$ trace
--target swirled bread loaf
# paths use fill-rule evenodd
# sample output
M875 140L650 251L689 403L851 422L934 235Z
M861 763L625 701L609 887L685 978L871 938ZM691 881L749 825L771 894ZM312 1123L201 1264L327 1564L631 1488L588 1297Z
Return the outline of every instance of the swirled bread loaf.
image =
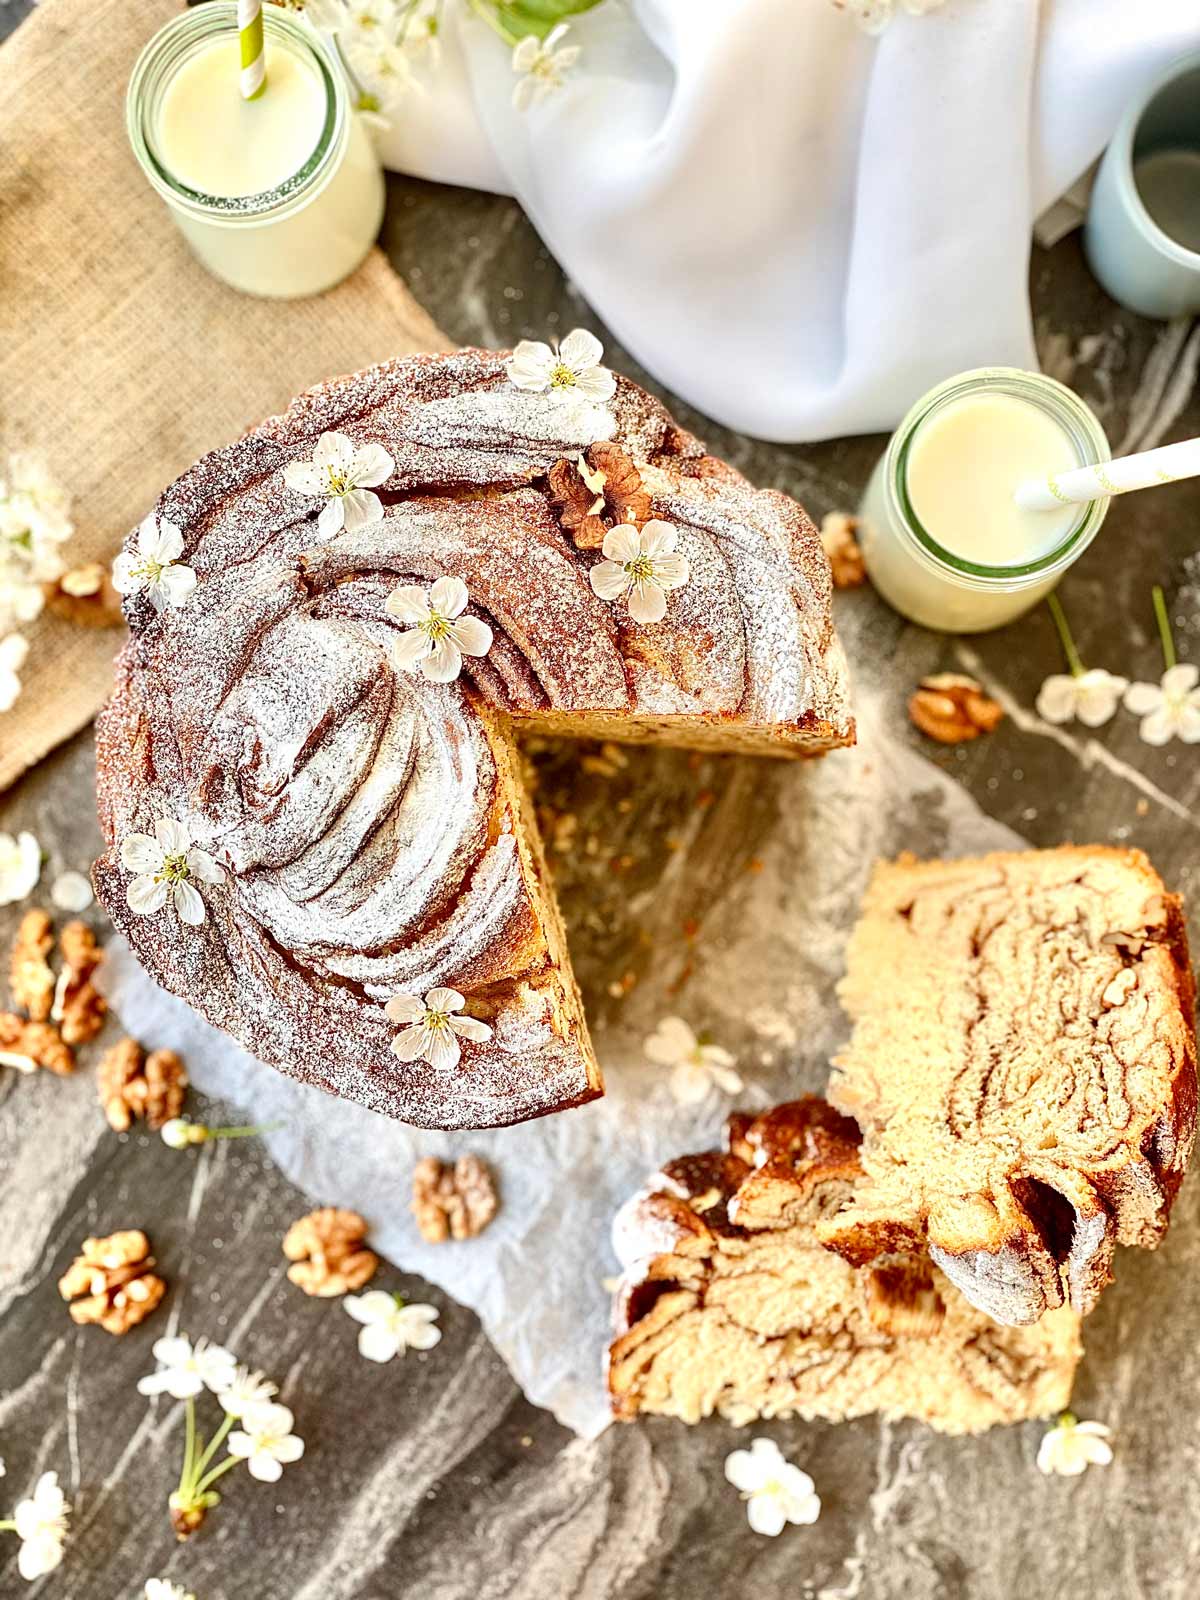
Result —
M856 1126L818 1099L787 1103L758 1118L733 1117L727 1127L727 1149L670 1161L617 1216L613 1239L625 1270L617 1296L617 1334L609 1353L609 1386L616 1415L664 1414L692 1422L715 1411L736 1422L793 1415L839 1422L869 1413L916 1418L946 1433L970 1433L1054 1411L1066 1405L1080 1348L1078 1315L1064 1306L1031 1328L1000 1328L967 1302L923 1256L896 1256L860 1272L820 1244L817 1224L853 1194L862 1177Z
M205 458L161 495L158 526L177 525L195 591L157 611L144 591L125 599L132 636L118 663L116 695L97 725L99 807L109 847L94 870L98 896L149 972L262 1059L299 1078L416 1124L448 1128L505 1124L585 1102L602 1088L514 755L520 729L779 754L812 754L853 741L844 663L831 623L829 567L810 519L782 493L756 491L685 432L639 387L618 378L611 399L569 405L554 387L540 394L517 388L501 353L466 352L396 361L320 386L234 444ZM395 656L403 628L388 597L449 577L465 584L474 648L492 630L486 654L466 656L457 680L435 682ZM626 598L604 598L591 581L613 523L669 523L677 542L664 618L637 622ZM376 486L383 514L364 526L321 532L322 500L295 490L327 431L391 460ZM154 864L148 845L120 848L166 815L202 853L193 864L206 916L191 927L146 887L138 915L127 904L131 870ZM399 993L408 1019L439 986L465 997L466 1035L439 1059L399 1059L385 1005ZM126 566L147 561L131 535Z
M895 1250L925 1250L968 1299L1003 1323L1031 1323L1066 1299L1086 1313L1108 1280L1115 1242L1153 1247L1162 1235L1192 1148L1196 1109L1195 993L1181 909L1140 851L1069 847L921 865L908 858L877 867L849 948L841 998L855 1025L851 1040L836 1062L828 1097L862 1127L865 1179L838 1213L821 1221L820 1237L858 1265Z

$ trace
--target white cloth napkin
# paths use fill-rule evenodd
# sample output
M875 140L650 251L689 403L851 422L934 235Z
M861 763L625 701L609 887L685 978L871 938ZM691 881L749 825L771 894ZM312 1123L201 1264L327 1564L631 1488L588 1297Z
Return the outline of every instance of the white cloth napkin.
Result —
M1200 45L1200 5L1184 0L954 0L920 17L902 13L876 38L826 0L609 0L572 25L584 55L562 90L523 115L512 109L513 72L504 46L465 6L448 8L444 60L383 145L386 164L412 174L516 195L560 262L610 327L655 379L724 424L771 439L795 442L890 427L924 389L959 370L991 362L1036 367L1026 287L1031 222L1074 182L1103 149L1126 102L1170 60Z

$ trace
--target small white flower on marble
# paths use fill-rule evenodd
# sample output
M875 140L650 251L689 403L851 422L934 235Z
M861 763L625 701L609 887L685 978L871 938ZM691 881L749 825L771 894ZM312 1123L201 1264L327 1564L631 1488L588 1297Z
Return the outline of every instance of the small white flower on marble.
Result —
M1044 680L1036 700L1037 713L1046 721L1055 724L1064 724L1076 720L1088 727L1098 727L1109 721L1116 711L1128 686L1128 680L1097 667L1074 674L1052 674Z
M1140 717L1139 734L1142 740L1153 746L1162 746L1177 737L1185 744L1200 743L1200 669L1194 663L1171 665L1163 674L1159 684L1136 682L1129 685L1124 697L1125 708Z
M328 539L343 529L350 534L381 520L384 514L382 502L373 490L387 481L394 471L394 459L380 444L372 443L359 446L344 433L328 432L321 434L311 460L290 462L283 473L287 487L298 493L325 498L327 502L318 518L318 530Z
M20 1576L30 1582L56 1570L62 1560L70 1510L63 1492L58 1483L57 1473L51 1471L40 1475L31 1496L17 1503L10 1526L21 1541L17 1565Z
M115 560L112 573L113 586L123 595L145 593L155 611L161 613L168 607L182 607L196 589L197 579L193 569L179 560L184 548L183 535L176 525L151 513L139 526L135 551L123 551Z
M21 692L20 671L27 657L28 651L27 641L19 634L11 634L0 639L0 713L10 710Z
M668 1016L660 1021L654 1033L645 1040L644 1052L651 1061L671 1069L667 1085L677 1102L684 1105L697 1104L706 1098L713 1087L730 1094L740 1092L744 1087L742 1077L734 1070L736 1058L729 1052L697 1035L684 1020L676 1016Z
M31 832L23 831L17 835L0 832L0 906L14 904L26 898L37 885L41 870L41 849L37 839Z
M567 400L579 398L599 404L609 401L616 392L616 381L612 373L600 365L604 348L594 334L582 329L575 329L558 344L524 340L518 343L506 365L510 381L521 390L538 393L554 393Z
M602 552L605 559L592 568L589 575L592 589L602 599L614 602L626 598L630 617L638 623L650 624L662 621L667 609L667 592L685 585L691 575L687 557L676 553L677 531L670 523L651 519L639 530L629 524L623 524L608 531L603 539Z
M775 1442L766 1438L756 1438L747 1449L733 1451L725 1460L725 1476L745 1500L750 1527L757 1533L773 1537L778 1535L786 1524L807 1525L817 1522L821 1507L812 1478L804 1471L784 1458Z
M165 1393L178 1400L194 1398L206 1388L217 1396L232 1382L237 1370L236 1356L222 1346L210 1344L203 1336L194 1343L185 1335L158 1338L151 1349L159 1365L156 1371L140 1379L137 1385L138 1392L148 1397Z
M269 1403L278 1392L278 1387L261 1372L238 1366L230 1381L219 1390L218 1397L223 1410L230 1416L240 1418L251 1408Z
M517 111L523 113L563 87L566 75L575 67L582 53L579 46L563 45L562 41L570 30L569 24L559 23L541 41L534 35L525 36L513 48L512 69L519 77L513 91L512 104Z
M80 914L90 906L94 898L90 882L83 873L73 870L68 870L58 875L51 886L50 897L56 908L71 913Z
M362 1325L358 1337L358 1349L363 1358L384 1364L408 1348L423 1351L433 1348L441 1339L441 1331L437 1326L438 1309L428 1304L407 1304L400 1295L374 1289L362 1295L346 1296L343 1303L348 1314Z
M392 1041L392 1049L401 1061L425 1060L437 1071L453 1070L459 1063L461 1053L459 1037L482 1043L492 1038L492 1027L471 1017L458 1015L465 1006L465 997L457 991L446 987L437 987L428 992L423 1000L411 994L398 993L389 1000L384 1012L388 1019L405 1025Z
M1109 1465L1113 1458L1113 1452L1109 1442L1111 1431L1107 1426L1094 1422L1080 1422L1069 1412L1064 1412L1055 1425L1043 1437L1037 1453L1037 1467L1045 1475L1079 1476L1091 1465Z
M458 577L443 577L436 580L428 592L419 585L401 585L389 595L385 608L389 615L409 626L393 646L393 657L398 667L407 672L419 671L427 680L442 683L454 681L461 671L463 656L480 657L486 655L493 641L492 628L480 619L463 614L470 598L466 585Z
M182 1586L165 1579L152 1578L146 1581L144 1588L144 1600L196 1600L194 1593L184 1590Z
M126 836L121 845L121 865L137 875L127 888L127 902L136 915L151 915L159 911L170 898L177 914L186 925L199 926L205 920L206 908L194 881L215 885L222 880L222 870L210 854L194 845L189 831L181 822L164 817L155 824L155 834L133 833Z
M284 1405L269 1402L248 1408L242 1418L243 1428L230 1433L228 1441L229 1456L246 1461L251 1476L262 1482L277 1482L282 1475L283 1466L298 1461L304 1454L304 1441L292 1432L294 1421L293 1412Z

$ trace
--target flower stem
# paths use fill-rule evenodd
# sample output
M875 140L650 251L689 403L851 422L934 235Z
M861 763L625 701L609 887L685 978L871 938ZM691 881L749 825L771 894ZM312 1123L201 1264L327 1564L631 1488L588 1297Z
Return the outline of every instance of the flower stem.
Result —
M188 1398L186 1402L186 1423L184 1460L178 1491L181 1497L186 1497L193 1476L196 1438L196 1420L194 1398Z
M227 1413L221 1425L216 1432L196 1463L193 1475L196 1480L200 1480L205 1470L232 1427L234 1420L233 1416Z
M228 1456L209 1472L196 1484L195 1493L197 1497L208 1491L215 1482L228 1471L239 1464L240 1457Z
M206 1133L206 1140L217 1139L227 1139L251 1137L278 1130L284 1123L276 1123L268 1125L242 1125L223 1127L208 1127Z
M1070 672L1072 676L1079 677L1084 673L1084 667L1074 642L1066 616L1056 594L1052 593L1047 598L1047 604L1053 618Z
M501 22L495 11L482 0L467 0L469 8L484 21L487 26L504 42L510 47L514 47L520 42L517 36L507 29Z
M1165 668L1168 672L1175 667L1177 660L1172 631L1166 608L1163 589L1158 585L1154 585L1152 591L1153 603L1161 641Z
M14 1520L0 1521L0 1532L15 1531L17 1526Z

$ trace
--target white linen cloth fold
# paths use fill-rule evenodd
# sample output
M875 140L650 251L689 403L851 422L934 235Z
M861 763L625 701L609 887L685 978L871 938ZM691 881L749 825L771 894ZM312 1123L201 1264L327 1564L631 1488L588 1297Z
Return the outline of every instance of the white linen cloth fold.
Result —
M1026 283L1032 220L1074 182L1102 150L1127 100L1172 59L1200 45L1200 5L1184 0L953 0L921 17L899 13L878 38L825 0L609 0L571 26L584 55L562 87L523 115L512 107L514 77L507 50L466 7L447 8L443 62L405 102L398 127L382 141L386 165L415 175L516 195L562 266L620 340L658 381L722 423L773 440L800 441L892 427L921 391L961 369L992 363L1036 367Z

